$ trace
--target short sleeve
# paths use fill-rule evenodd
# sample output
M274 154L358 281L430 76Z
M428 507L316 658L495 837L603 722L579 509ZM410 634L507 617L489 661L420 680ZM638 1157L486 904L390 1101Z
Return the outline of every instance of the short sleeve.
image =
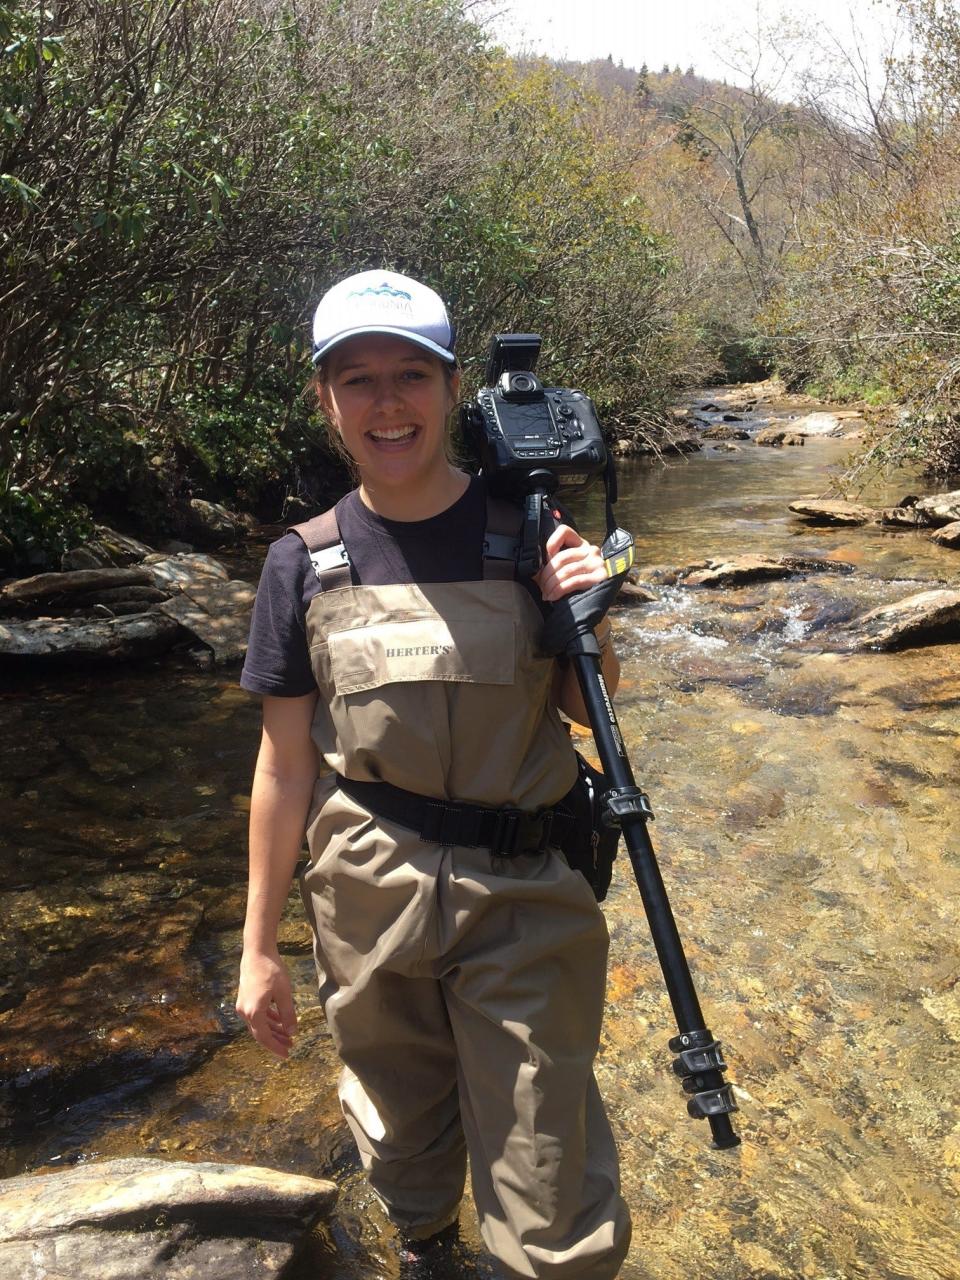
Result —
M248 646L240 680L241 686L250 692L281 697L303 696L315 690L316 685L310 662L304 622L303 589L305 574L310 568L309 556L302 540L295 534L288 534L270 546L262 571L252 615Z

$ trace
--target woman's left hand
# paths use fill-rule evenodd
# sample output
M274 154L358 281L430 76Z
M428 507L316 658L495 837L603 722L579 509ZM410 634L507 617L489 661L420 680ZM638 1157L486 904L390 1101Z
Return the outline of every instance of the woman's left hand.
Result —
M532 580L537 583L544 600L551 602L601 581L606 577L606 571L600 549L586 541L571 527L560 524L552 533L546 542L544 564Z

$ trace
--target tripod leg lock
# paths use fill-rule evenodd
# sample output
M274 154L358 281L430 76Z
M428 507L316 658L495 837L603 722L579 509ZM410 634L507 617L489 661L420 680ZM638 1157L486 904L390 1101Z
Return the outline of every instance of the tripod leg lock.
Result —
M607 825L621 827L625 818L639 817L646 821L654 820L654 814L648 796L637 787L623 787L609 790L604 796L604 819Z
M719 1042L713 1042L704 1047L682 1050L675 1059L673 1063L673 1068L677 1075L684 1078L694 1076L712 1070L723 1072L727 1069L727 1065L723 1059Z
M739 1110L733 1094L733 1085L728 1083L717 1089L703 1090L695 1094L688 1100L687 1109L690 1116L696 1119L705 1119L735 1112Z
M684 1032L669 1041L669 1049L677 1055L673 1062L673 1069L681 1079L684 1092L690 1095L687 1105L688 1113L694 1118L706 1119L738 1111L732 1084L722 1082L722 1074L726 1069L720 1044L706 1027Z

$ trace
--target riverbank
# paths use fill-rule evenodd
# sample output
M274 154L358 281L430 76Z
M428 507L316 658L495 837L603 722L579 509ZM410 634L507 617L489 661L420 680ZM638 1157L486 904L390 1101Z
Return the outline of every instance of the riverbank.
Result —
M960 1053L956 916L960 895L956 754L960 739L960 644L940 644L900 653L848 653L837 642L846 619L957 573L958 556L911 529L809 527L788 512L797 494L827 491L851 447L843 440L817 438L800 447L703 450L662 466L623 463L620 520L635 531L644 569L750 554L830 559L853 569L714 590L658 581L654 603L616 613L623 672L617 710L635 769L658 815L651 831L710 1026L724 1043L739 1102L740 1151L712 1152L703 1126L688 1120L665 1045L674 1028L640 903L622 854L605 910L612 939L605 1040L597 1070L622 1150L625 1189L637 1226L624 1280L849 1280L954 1280L960 1241L953 1216L960 1187L960 1119L949 1087ZM392 1235L364 1185L335 1099L336 1056L317 1005L309 936L293 894L283 921L282 949L293 971L302 1029L290 1063L267 1060L231 1013L243 902L246 796L259 730L257 707L226 674L189 672L152 660L141 667L44 680L0 697L3 799L12 841L2 865L3 966L9 977L0 1022L8 1073L7 1173L131 1155L254 1163L338 1181L342 1195L336 1218L301 1265L339 1280L395 1275ZM875 507L893 505L918 479L908 474L875 482L862 496ZM594 498L577 514L585 529L602 525L601 504ZM466 1257L462 1280L487 1275L482 1259ZM466 1245L479 1247L468 1209Z

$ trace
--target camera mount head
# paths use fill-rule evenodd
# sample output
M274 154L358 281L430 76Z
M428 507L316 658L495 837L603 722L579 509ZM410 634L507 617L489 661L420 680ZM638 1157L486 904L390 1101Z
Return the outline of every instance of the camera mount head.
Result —
M542 343L541 337L536 334L495 334L491 340L485 372L485 385L489 387L498 386L504 372L524 371L532 373L535 369Z

